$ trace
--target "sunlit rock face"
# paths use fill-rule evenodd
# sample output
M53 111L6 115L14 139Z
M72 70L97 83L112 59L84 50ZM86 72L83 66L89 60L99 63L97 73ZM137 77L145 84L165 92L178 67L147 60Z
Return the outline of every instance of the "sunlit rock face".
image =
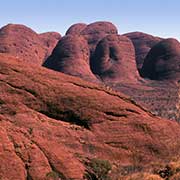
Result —
M75 24L74 24L71 26L70 27L66 32L66 35L80 35L82 30L86 28L88 26L84 23L77 23Z
M99 22L95 22L88 25L82 23L78 23L73 25L67 30L66 34L77 35L83 35L84 37L87 41L88 42L91 54L93 54L97 44L98 44L98 42L106 36L110 34L118 34L118 31L115 25L110 22L102 21L97 21Z
M61 35L57 32L47 32L43 33L39 34L39 35L43 42L43 45L47 48L47 52L45 58L43 59L45 59L49 56L50 56L53 50L58 42L61 38Z
M87 42L84 38L83 36L75 35L68 35L66 36L65 36L59 41L57 45L53 51L51 56L47 59L43 65L44 66L51 69L58 71L75 76L77 76L87 80L96 81L96 77L93 74L90 69L89 62L89 56L90 56L89 52L89 48Z
M91 68L94 73L95 74L99 75L102 80L105 81L111 81L115 82L126 81L136 81L139 76L137 70L135 60L135 56L134 47L131 41L127 37L119 35L108 35L98 43L93 57L91 61Z
M49 32L49 33L38 34L34 31L28 27L23 25L17 24L8 24L0 29L0 53L4 53L12 55L20 58L25 61L23 62L33 63L38 65L42 65L43 61L50 55L53 49L60 38L61 37L59 33L53 33Z
M109 22L105 22L104 21L100 22L97 22L89 24L81 33L85 38L86 39L87 39L90 49L91 55L94 52L95 48L99 41L105 37L106 36L112 34L118 34L118 31L115 25Z

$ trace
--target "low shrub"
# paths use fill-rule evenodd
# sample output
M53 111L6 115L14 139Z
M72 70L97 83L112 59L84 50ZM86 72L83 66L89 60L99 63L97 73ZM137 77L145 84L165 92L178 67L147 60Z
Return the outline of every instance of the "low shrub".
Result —
M112 168L110 162L107 160L98 159L94 158L96 159L91 159L90 161L86 163L87 169L87 170L85 175L86 179L91 180L108 180L110 179L108 175L110 171Z

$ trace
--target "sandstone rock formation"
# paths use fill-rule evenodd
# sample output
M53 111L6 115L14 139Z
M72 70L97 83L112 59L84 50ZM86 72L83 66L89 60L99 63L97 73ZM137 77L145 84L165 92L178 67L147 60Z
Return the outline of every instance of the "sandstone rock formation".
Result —
M85 23L78 23L76 24L75 24L71 26L70 27L66 32L66 35L70 35L68 34L73 35L80 35L81 33L87 26Z
M130 32L132 33L123 34L127 37L130 38L133 43L135 48L136 58L137 67L139 71L141 70L144 60L146 56L152 47L156 44L162 40L161 38L150 35L145 33L139 32Z
M72 25L67 31L65 37L60 41L50 57L46 61L43 65L54 70L77 76L91 81L95 81L96 79L93 73L99 78L99 77L104 81L108 82L109 81L118 82L123 81L127 81L135 83L139 77L136 66L135 59L134 47L129 39L124 36L117 35L118 32L116 27L112 23L108 22L96 22L88 25L80 23ZM89 51L87 44L83 39L82 43L83 36L87 41L89 46ZM91 71L89 65L90 63ZM90 54L87 52L90 51Z
M39 34L39 35L42 40L44 45L47 49L47 53L45 57L44 56L44 60L50 56L53 50L58 42L61 38L61 35L59 33L55 32L45 32L47 33L43 33Z
M43 66L44 66L51 69L75 76L81 77L81 78L92 81L96 81L97 80L95 76L93 74L90 69L89 62L90 55L89 54L89 48L87 42L84 38L83 36L75 35L68 35L66 36L65 36L59 41L57 45L53 51L51 56L44 62Z
M118 170L122 168L125 173L126 167L139 167L143 168L149 165L153 161L167 161L179 153L180 135L180 125L175 122L158 118L152 115L123 94L108 90L95 84L89 83L77 78L60 73L54 72L44 68L31 64L27 66L24 62L6 54L0 54L0 135L1 139L0 144L0 158L1 162L0 175L1 179L16 179L20 180L29 179L48 179L53 177L59 179L83 179L83 176L88 173L86 161L95 158L108 160L112 165L112 176L115 168Z
M57 71L63 72L68 74L77 76L85 79L86 80L95 81L93 82L97 81L97 78L92 73L89 65L91 60L92 60L94 64L94 60L92 58L96 47L99 41L105 37L106 36L112 34L116 34L118 33L117 29L112 23L108 22L97 22L87 25L82 23L78 23L73 25L67 30L66 35L58 44L56 48L54 50L51 56L47 59L43 65L46 67L53 69Z
M47 34L45 35L39 35L31 29L23 25L13 24L8 24L0 29L0 52L2 53L6 53L19 57L25 61L26 62L34 63L40 65L41 65L44 60L51 52L59 38L59 36L57 39L57 35L56 33L56 38L51 32L48 36L50 37L47 37ZM47 39L48 39L49 43L47 45ZM43 36L43 40L40 38Z
M172 159L178 159L180 144L180 124L175 121L159 118L156 114L174 120L180 121L180 94L179 77L180 43L174 39L161 40L143 33L132 33L122 36L117 34L117 28L109 22L97 22L89 25L81 24L74 24L62 39L59 34L53 32L38 34L23 25L8 25L0 29L0 140L0 179L5 180L43 180L60 179L67 180L71 179L78 180L120 179L144 178L149 179L168 179L172 180L179 178L179 161L171 163ZM148 53L143 65L142 74L146 79L139 78L136 67L134 46L135 46L137 63L140 70L145 55ZM101 170L112 166L112 171L108 170L108 174L103 174ZM44 58L48 58L43 65L55 71L36 65L42 63ZM97 77L102 80L101 85ZM87 81L98 82L94 84ZM132 97L127 97L122 92Z
M113 34L117 34L118 32L117 28L111 22L101 21L97 21L99 22L95 22L88 25L79 23L71 26L66 33L67 34L73 34L71 35L78 34L83 35L88 42L90 49L92 55L94 51L96 46L100 40L104 38L106 35Z
M143 65L142 69L142 73L143 77L156 80L176 80L180 79L180 66L179 68L180 60L180 44L177 40L170 38L171 39L167 39L163 40L157 44L151 49L146 58Z
M93 57L91 61L91 68L94 73L100 76L103 81L108 82L108 81L113 82L121 82L123 81L128 82L126 81L136 82L139 76L137 70L135 59L135 56L134 47L132 43L127 37L118 35L108 35L98 43Z
M98 22L97 22L89 24L81 33L81 35L83 35L88 42L90 49L92 55L94 51L96 46L100 40L104 38L106 36L112 34L118 34L118 31L116 27L112 23L103 21L101 22L102 21Z

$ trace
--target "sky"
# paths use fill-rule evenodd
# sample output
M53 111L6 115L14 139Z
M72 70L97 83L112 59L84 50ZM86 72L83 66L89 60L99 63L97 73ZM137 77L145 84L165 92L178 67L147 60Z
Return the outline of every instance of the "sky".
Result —
M91 23L97 21L110 21L116 25L120 34L128 32L139 31L162 37L172 37L176 38L180 40L180 0L2 0L0 4L0 28L8 23L23 24L30 27L38 33L50 31L56 31L63 35L66 31L72 24L80 22L87 23Z

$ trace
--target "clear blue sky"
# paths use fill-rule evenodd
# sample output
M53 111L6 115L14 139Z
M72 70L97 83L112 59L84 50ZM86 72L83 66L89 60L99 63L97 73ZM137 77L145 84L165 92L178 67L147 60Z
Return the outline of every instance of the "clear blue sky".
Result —
M118 28L120 34L127 32L136 31L141 31L152 34L164 37L174 37L180 39L180 0L2 0L0 4L0 26L3 26L8 23L14 23L25 24L33 29L38 32L53 31L57 31L64 34L67 29L71 24L79 22L90 23L96 21L110 21L114 23Z

